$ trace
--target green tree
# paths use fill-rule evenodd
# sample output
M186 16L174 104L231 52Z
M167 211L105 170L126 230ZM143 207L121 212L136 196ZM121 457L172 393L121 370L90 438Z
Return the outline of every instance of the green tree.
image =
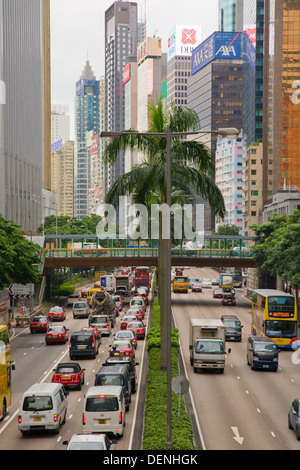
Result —
M169 112L164 106L160 98L156 107L148 104L150 123L147 135L141 135L136 130L131 130L119 137L112 138L106 148L105 159L111 163L115 163L121 151L137 148L143 157L142 161L118 179L107 194L107 202L118 208L120 196L130 195L133 202L146 205L149 209L153 199L158 199L160 204L166 203L167 199L166 188L166 170L167 144L165 135L168 130L173 134L191 131L199 129L199 119L195 111L184 107L174 108ZM172 193L184 194L188 197L187 202L191 203L191 194L199 194L210 204L213 214L225 218L225 206L221 192L214 182L215 170L213 157L207 147L201 142L173 136L171 140L171 173ZM166 369L166 350L167 346L166 335L166 319L162 314L161 327L161 367ZM161 253L163 240L160 231L159 248L159 269L162 258ZM163 295L161 287L162 276L159 276L159 294ZM161 133L165 136L152 136L151 133Z
M21 232L21 227L13 222L5 219L0 214L0 287L3 287L11 283L16 283L25 284L39 281L39 275L33 265L40 263L40 254L41 250L39 246L26 239Z
M298 291L300 284L300 210L295 210L293 214L287 215L275 215L271 217L269 223L253 226L256 236L256 244L254 250L254 258L258 267L259 274L263 276L269 276L267 275L278 276L284 282L289 283L295 287L297 301L298 299Z

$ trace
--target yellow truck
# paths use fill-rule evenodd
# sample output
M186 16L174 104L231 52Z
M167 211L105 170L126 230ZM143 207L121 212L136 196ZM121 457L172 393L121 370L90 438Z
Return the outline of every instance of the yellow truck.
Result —
M188 293L189 280L188 276L181 275L179 276L174 276L173 283L173 292L181 292Z

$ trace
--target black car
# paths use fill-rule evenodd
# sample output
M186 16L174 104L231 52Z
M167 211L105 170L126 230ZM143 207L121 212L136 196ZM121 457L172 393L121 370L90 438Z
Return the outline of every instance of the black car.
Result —
M135 394L137 386L137 381L136 366L140 364L139 363L135 361L133 357L129 356L115 356L107 358L105 365L106 364L128 364L130 368L131 386L131 392Z
M236 315L223 315L221 318L225 326L225 337L226 341L241 341L242 339L242 330L243 326L242 326L240 321Z
M70 359L74 359L78 357L91 357L95 358L98 353L99 348L100 344L98 337L95 335L94 331L76 331L78 332L73 332L70 338L70 346L69 353Z
M247 364L251 366L252 369L267 369L277 371L278 367L278 357L280 350L271 338L260 336L256 336L252 335L248 337L247 348Z

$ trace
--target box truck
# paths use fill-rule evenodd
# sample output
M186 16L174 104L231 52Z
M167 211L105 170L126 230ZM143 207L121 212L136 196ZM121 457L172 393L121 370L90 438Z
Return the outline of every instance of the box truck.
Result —
M191 319L189 329L189 339L190 361L195 373L200 369L215 369L222 373L224 372L226 351L225 350L225 325L220 319ZM228 353L232 352L229 348Z

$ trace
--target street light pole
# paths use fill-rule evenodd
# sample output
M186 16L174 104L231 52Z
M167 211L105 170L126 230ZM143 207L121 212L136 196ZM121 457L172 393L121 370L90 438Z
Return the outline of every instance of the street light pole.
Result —
M171 366L171 323L172 319L171 310L171 231L166 239L161 238L161 248L160 253L162 253L161 268L162 272L158 274L160 279L159 285L163 290L161 297L162 298L161 307L161 314L166 322L166 345L161 344L161 347L166 347L167 392L167 439L166 446L167 450L172 450L172 411ZM107 132L105 131L101 132L100 137L119 137L126 134L166 137L166 204L171 208L171 141L172 137L185 137L190 135L205 134L214 134L226 136L232 138L239 136L239 131L235 128L224 128L213 131L200 130L183 132L173 132L168 128L165 133L137 132L139 131ZM171 230L171 215L169 214L170 219L168 225Z

